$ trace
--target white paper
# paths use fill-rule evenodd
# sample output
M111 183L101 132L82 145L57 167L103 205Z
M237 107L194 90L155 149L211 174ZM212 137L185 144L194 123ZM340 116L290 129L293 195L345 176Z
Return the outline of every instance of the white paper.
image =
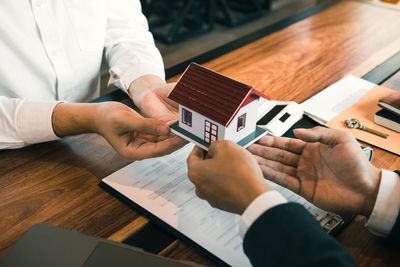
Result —
M349 75L333 84L312 97L301 104L305 112L304 113L318 122L324 124L332 119L337 115L355 103L371 89L376 85L376 84L354 76L353 75Z
M182 149L164 157L149 159L133 163L103 179L104 182L128 198L165 222L228 264L234 266L251 266L243 251L239 228L236 222L239 216L213 208L205 201L196 197L194 186L187 177L187 167L186 160L194 145L187 145ZM317 208L292 192L275 184L271 183L275 189L282 193L288 200L301 203L322 223L330 219L331 214Z

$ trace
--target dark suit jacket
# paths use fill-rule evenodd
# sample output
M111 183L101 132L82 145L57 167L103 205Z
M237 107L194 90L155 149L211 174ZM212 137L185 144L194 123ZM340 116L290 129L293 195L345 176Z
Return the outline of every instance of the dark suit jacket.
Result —
M245 235L243 244L245 252L254 266L343 266L355 266L355 263L345 248L340 245L334 238L325 233L318 223L303 206L296 203L287 203L272 208L259 217L250 227ZM385 240L397 246L400 246L400 211L392 229ZM400 176L400 171L395 171Z
M356 266L355 262L345 248L339 244L336 240L327 234L312 216L302 205L295 203L288 203L276 206L267 211L256 220L250 227L246 233L243 244L245 252L253 266L321 266L327 267L332 266Z
M389 233L387 237L385 238L387 242L397 246L400 246L400 210L399 213L395 223L392 229ZM400 171L395 171L399 176L400 178ZM398 192L399 193L400 195L400 192Z

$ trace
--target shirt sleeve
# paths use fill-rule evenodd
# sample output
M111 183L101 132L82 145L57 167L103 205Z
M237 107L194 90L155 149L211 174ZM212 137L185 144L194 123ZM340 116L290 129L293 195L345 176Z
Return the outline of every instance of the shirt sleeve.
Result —
M59 139L53 131L52 122L52 114L55 107L59 102L42 102L25 99L14 99L0 96L0 149L10 149L19 148L31 144L49 141Z
M397 174L393 172L385 170L382 170L381 179L380 185L376 201L372 212L370 216L365 225L369 231L378 236L385 237L389 233L393 226L395 222L399 212L400 206L400 180Z
M239 231L242 238L244 237L247 231L254 221L268 210L280 204L287 203L287 200L277 191L272 190L264 193L260 195L255 199L251 202L242 215L239 221Z
M141 11L140 0L108 0L107 3L108 14L105 44L105 55L110 67L110 79L109 84L112 84L124 90L129 87L132 81L144 75L155 75L165 80L164 66L162 58L158 49L156 48L152 34L149 32L147 20Z

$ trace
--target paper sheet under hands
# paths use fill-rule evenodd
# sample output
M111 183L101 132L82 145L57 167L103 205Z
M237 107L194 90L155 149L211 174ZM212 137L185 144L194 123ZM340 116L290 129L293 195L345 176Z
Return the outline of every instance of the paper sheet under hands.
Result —
M235 266L252 266L243 251L241 238L239 232L237 221L239 217L233 214L213 208L205 201L198 198L195 193L195 187L189 180L187 176L187 167L186 160L194 145L186 145L185 147L167 156L134 162L120 170L103 179L102 181L165 222L208 251L230 265ZM304 205L323 226L334 215L319 209L294 193L270 182L274 189L280 192L289 201L294 201Z

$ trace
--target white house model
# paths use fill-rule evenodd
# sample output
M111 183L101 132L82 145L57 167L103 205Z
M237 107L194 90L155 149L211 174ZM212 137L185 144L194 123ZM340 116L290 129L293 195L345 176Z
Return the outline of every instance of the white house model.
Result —
M257 113L260 97L270 99L265 95L249 86L229 78L195 63L191 63L185 71L176 85L168 97L179 104L179 121L171 126L171 130L178 135L197 144L202 148L207 150L210 143L216 140L231 140L245 147L256 141L266 134L266 130L257 126Z

